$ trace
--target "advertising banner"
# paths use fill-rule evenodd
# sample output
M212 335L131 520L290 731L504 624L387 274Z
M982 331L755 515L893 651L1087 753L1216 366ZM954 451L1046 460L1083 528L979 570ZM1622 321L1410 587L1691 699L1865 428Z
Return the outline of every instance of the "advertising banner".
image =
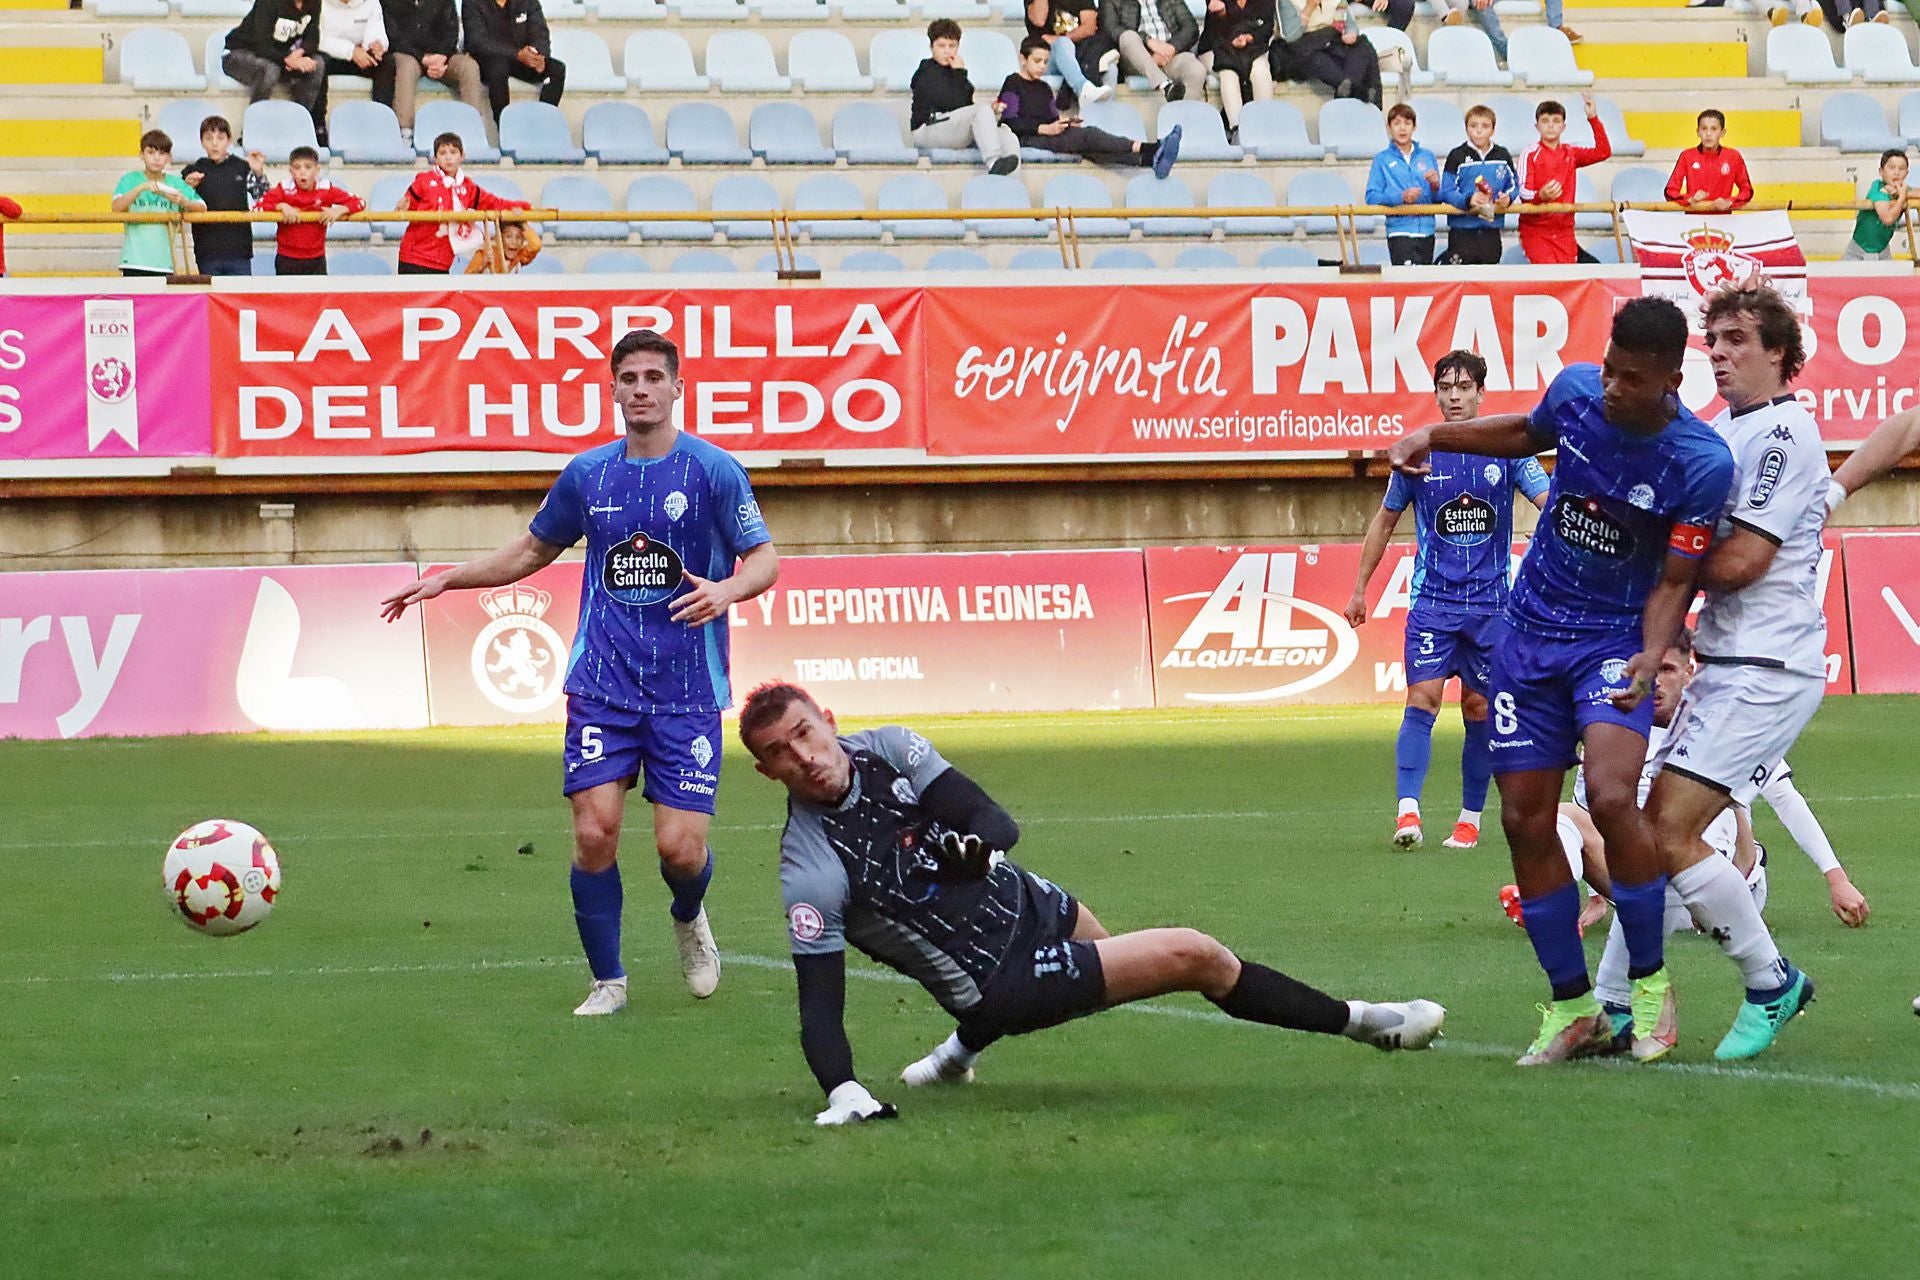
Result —
M562 721L565 717L564 683L578 616L583 564L571 561L551 564L518 583L485 590L448 592L420 606L424 635L432 719L435 725L475 725ZM422 574L441 571L447 565L428 565ZM782 561L783 573L794 562Z
M1851 621L1855 687L1861 693L1920 693L1920 585L1913 568L1920 560L1920 532L1897 533L1844 535L1844 550L1847 606Z
M195 296L86 297L77 295L19 296L0 294L0 460L207 456L212 451L208 411L208 350L207 299Z
M1807 263L1786 211L1717 214L1628 210L1621 216L1641 274L1642 289L1648 295L1669 298L1696 319L1701 300L1712 290L1763 276L1798 308L1804 308L1807 292Z
M411 615L389 626L378 617L378 600L415 577L412 564L33 573L0 575L0 737L47 738L229 732L416 728L428 724L420 626Z
M684 429L731 450L815 453L924 446L919 290L863 288L806 290L438 290L430 292L217 293L210 296L214 350L213 431L222 457L365 457L446 451L507 450L571 453L614 439L624 430L609 391L608 351L630 329L655 328L680 345L685 392L678 409Z

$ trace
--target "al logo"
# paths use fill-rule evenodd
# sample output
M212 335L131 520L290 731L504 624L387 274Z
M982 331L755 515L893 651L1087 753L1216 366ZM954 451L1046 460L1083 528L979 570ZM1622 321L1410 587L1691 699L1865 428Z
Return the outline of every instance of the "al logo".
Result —
M491 620L476 637L471 654L471 669L478 690L492 705L511 713L532 715L546 710L558 700L564 688L566 643L544 617L552 602L551 593L519 583L480 593L477 599Z

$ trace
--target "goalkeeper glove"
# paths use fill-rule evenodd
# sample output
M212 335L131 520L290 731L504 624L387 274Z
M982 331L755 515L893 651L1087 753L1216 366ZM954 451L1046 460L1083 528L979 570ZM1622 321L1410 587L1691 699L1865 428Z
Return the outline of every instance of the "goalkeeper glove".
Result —
M962 878L975 880L984 879L992 869L996 855L977 835L946 831L940 838L938 845L939 856L943 869L956 874Z
M836 1126L859 1121L897 1118L898 1112L896 1106L876 1100L864 1086L852 1079L839 1085L829 1094L827 1109L817 1114L815 1120L817 1126Z

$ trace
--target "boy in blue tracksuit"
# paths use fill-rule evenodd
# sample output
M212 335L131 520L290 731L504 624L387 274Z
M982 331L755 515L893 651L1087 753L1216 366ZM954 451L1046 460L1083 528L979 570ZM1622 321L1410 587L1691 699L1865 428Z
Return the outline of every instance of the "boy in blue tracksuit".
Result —
M1412 140L1417 118L1412 106L1400 102L1388 110L1387 121L1390 143L1373 158L1365 195L1368 204L1380 206L1439 204L1442 179L1439 164L1432 151ZM1435 255L1435 218L1430 214L1389 216L1386 223L1390 260L1395 265L1432 265Z
M1452 149L1445 162L1440 199L1463 211L1448 217L1448 245L1441 261L1447 265L1491 265L1500 262L1505 211L1518 195L1518 183L1510 152L1492 141L1496 123L1495 113L1485 105L1475 105L1464 117L1468 140Z

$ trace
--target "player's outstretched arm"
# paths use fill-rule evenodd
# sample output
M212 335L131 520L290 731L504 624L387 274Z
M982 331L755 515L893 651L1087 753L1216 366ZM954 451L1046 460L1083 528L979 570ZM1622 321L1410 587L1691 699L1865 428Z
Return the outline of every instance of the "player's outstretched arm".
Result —
M1532 456L1539 453L1544 445L1530 431L1528 415L1523 414L1490 415L1455 423L1441 423L1418 429L1395 443L1388 451L1388 460L1395 470L1410 475L1425 475L1430 469L1429 456L1432 451L1461 452L1512 458Z
M564 548L543 541L528 531L494 551L441 572L421 579L383 599L380 611L389 623L398 619L408 606L434 598L449 589L469 589L505 585L526 577L554 561Z
M1890 471L1908 456L1920 450L1920 409L1910 409L1887 419L1875 429L1835 472L1827 501L1829 514L1849 496Z
M686 571L685 578L692 590L674 602L670 615L673 620L697 628L723 616L732 605L754 598L772 586L778 577L778 555L773 543L767 542L750 549L741 559L736 571L726 579L708 580Z
M1832 911L1849 928L1858 928L1866 922L1871 909L1864 896L1852 883L1828 837L1805 797L1795 786L1791 769L1782 765L1760 792L1798 846L1827 881Z
M1661 658L1679 632L1697 589L1696 580L1701 560L1677 551L1669 551L1663 564L1662 576L1649 594L1642 616L1642 649L1629 660L1624 676L1628 681L1628 689L1609 698L1621 711L1631 711L1651 691L1653 679Z
M803 1053L828 1101L827 1108L815 1116L816 1125L835 1126L856 1121L896 1118L897 1110L890 1104L878 1102L854 1077L851 1047L844 1030L845 976L845 952L793 956L798 988Z
M957 832L976 836L986 849L1006 853L1019 841L1020 831L1013 817L973 780L958 769L949 767L927 784L918 800L922 809L942 824Z
M1370 581L1384 555L1384 551L1406 508L1396 511L1382 504L1369 523L1363 544L1354 590L1344 614L1348 623L1357 628L1365 623L1367 616L1366 594Z

